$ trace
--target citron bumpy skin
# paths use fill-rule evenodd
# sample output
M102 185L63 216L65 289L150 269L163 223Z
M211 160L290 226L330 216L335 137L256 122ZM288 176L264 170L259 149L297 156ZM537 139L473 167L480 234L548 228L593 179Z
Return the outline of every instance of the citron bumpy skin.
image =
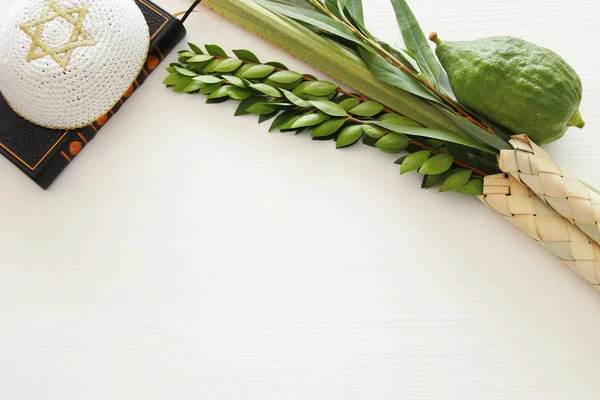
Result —
M436 53L441 63L447 72L451 86L459 102L482 117L505 128L515 134L526 134L539 145L555 141L562 137L570 126L582 128L585 124L578 109L582 99L582 83L576 72L562 57L550 50L514 37L492 37L460 42L441 41L434 32L429 38L437 44Z

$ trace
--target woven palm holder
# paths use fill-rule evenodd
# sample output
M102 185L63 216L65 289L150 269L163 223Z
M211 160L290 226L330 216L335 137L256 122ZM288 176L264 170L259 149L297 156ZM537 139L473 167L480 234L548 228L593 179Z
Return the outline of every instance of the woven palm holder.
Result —
M548 153L534 143L525 135L517 135L510 142L515 150L502 150L499 159L500 170L511 175L520 182L528 187L543 201L571 223L576 226L597 243L600 244L600 195L579 180L563 171L557 164L553 162Z

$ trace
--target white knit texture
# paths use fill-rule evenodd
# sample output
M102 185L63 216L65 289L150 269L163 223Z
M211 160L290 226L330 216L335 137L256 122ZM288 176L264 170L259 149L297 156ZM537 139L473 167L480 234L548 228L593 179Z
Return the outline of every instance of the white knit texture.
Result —
M0 91L14 111L33 123L46 127L60 129L71 129L88 125L109 111L137 77L146 60L149 44L149 31L144 16L133 0L21 0L9 13L0 27Z

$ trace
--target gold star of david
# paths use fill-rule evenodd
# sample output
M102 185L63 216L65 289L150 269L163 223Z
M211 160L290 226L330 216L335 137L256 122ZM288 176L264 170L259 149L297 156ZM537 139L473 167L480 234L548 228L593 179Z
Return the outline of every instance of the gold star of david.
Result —
M27 58L27 62L49 56L60 66L65 70L70 60L72 51L77 47L92 46L96 44L95 40L86 32L82 25L82 23L87 13L86 8L72 8L67 10L63 9L51 0L49 0L46 7L39 18L27 23L21 25L20 27L32 40ZM42 35L45 24L57 18L62 18L68 22L74 27L70 38L68 42L53 49L42 40Z

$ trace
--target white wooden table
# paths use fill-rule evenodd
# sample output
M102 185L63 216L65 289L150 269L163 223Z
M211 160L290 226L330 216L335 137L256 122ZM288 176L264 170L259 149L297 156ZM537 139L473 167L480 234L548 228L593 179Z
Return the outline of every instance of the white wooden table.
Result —
M363 146L336 152L331 142L312 142L305 136L270 133L252 117L232 118L235 104L205 105L202 97L171 93L160 84L165 74L157 71L46 193L39 189L3 158L0 165L0 400L74 399L215 400L552 399L599 399L600 389L600 296L539 246L471 198L420 190L418 176L399 176L392 157ZM412 5L426 31L437 30L443 38L461 40L493 35L515 35L555 49L579 71L586 89L582 112L589 125L547 148L560 163L583 179L600 185L600 113L594 106L600 105L598 0L412 0ZM306 65L203 9L188 20L189 42L219 44L225 48L250 48L263 59L279 60L300 71L321 75ZM386 0L365 0L371 31L393 42L400 38ZM186 8L187 0L162 0L161 5L173 12ZM1 0L0 16L13 1Z

